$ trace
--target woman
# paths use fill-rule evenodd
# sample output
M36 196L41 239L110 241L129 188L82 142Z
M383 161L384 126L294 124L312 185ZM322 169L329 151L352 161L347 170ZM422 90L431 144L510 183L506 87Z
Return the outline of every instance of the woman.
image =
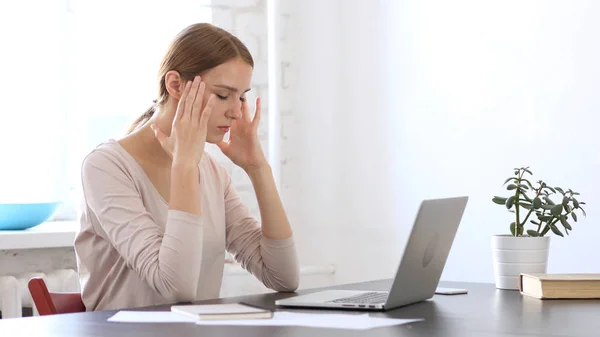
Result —
M278 194L271 169L261 149L257 134L261 111L260 99L256 99L256 110L253 120L244 94L250 89L253 60L246 47L235 37L223 30L208 24L195 24L184 29L170 45L161 64L159 74L159 96L154 106L141 116L123 139L106 141L94 149L85 159L82 166L82 182L85 202L81 219L81 230L76 239L75 244L84 304L88 310L119 309L197 300L219 297L226 250L264 285L276 291L294 291L298 288L299 271L292 231ZM217 144L223 153L248 174L255 190L260 210L262 225L249 215L247 208L241 201L226 170L204 151L206 142ZM222 141L229 130L230 136L227 142Z

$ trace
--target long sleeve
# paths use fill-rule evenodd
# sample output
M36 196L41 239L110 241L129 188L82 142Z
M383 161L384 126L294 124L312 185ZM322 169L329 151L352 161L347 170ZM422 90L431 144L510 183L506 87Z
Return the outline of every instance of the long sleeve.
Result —
M299 284L299 265L293 236L282 240L273 240L263 236L259 222L249 215L249 211L239 197L238 193L232 184L229 176L227 176L225 192L226 226L226 248L240 264L267 287L277 291L288 292L295 291Z
M132 270L153 289L171 302L193 301L196 295L202 256L202 241L203 229L201 216L169 209L164 230L158 225L153 217L144 206L142 198L132 179L110 154L95 150L84 161L82 168L82 178L83 190L88 207L98 219L99 227L95 231L111 243Z

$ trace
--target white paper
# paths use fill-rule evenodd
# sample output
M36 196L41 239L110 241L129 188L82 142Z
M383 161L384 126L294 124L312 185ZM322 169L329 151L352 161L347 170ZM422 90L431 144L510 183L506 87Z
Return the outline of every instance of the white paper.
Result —
M176 305L171 307L171 311L175 311L173 309L184 311L195 314L230 314L253 313L258 313L265 312L265 310L246 306L242 304L236 303L229 304L218 304L196 305Z
M109 322L118 322L141 323L194 323L196 320L192 318L179 314L168 311L120 311L108 319Z
M424 319L399 319L372 317L367 314L311 314L303 313L283 312L275 311L273 319L230 320L208 321L197 321L196 325L220 325L243 326L297 326L323 328L346 329L363 330L382 327L407 324L421 321Z
M421 321L424 319L399 319L372 317L367 314L315 314L284 312L276 311L271 319L227 320L195 320L182 315L168 311L121 311L108 319L109 322L146 323L195 323L199 325L259 326L297 326L323 328L364 330L382 327L407 324Z

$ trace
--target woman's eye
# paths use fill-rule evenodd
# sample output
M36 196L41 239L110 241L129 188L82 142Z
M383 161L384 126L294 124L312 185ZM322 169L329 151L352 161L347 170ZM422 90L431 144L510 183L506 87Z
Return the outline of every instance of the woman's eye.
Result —
M227 98L227 96L218 95L217 93L217 97L221 100L226 100Z
M240 97L240 101L242 102L246 102L246 97Z

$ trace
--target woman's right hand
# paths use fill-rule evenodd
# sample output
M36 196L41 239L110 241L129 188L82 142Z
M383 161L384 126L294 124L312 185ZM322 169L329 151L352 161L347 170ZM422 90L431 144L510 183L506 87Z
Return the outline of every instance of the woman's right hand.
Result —
M201 81L200 77L196 76L193 81L188 81L180 98L175 116L173 120L171 133L168 137L154 124L150 126L154 132L155 136L165 151L171 156L174 165L177 163L185 163L198 165L203 155L206 140L207 130L207 124L212 111L214 98L212 94L203 110L202 110L205 88L205 83Z

